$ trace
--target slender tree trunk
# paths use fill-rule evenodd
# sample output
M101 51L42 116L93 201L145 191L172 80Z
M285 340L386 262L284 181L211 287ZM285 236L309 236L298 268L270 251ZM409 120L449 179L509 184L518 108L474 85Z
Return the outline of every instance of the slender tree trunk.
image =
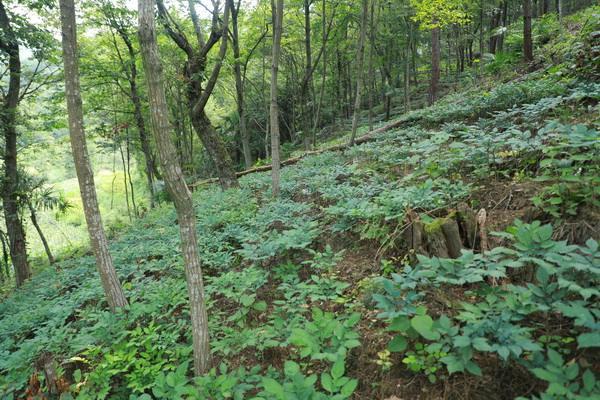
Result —
M431 62L431 78L429 92L429 105L434 104L437 99L437 95L440 76L440 27L435 27L437 28L432 29L431 36L431 47L432 51Z
M233 0L226 0L230 1L230 5L232 21L232 39L234 58L234 69L236 89L236 100L239 122L239 127L245 166L248 169L252 167L253 161L250 144L250 139L246 124L246 120L244 100L244 85L243 85L240 50L239 39L238 21L239 11L239 3L237 7L233 4Z
M563 0L556 0L557 11L559 18L559 20L562 20L563 16Z
M127 170L126 168L130 188L132 205L135 217L138 217L138 209L136 204L134 186L133 181L131 175L131 154L130 145L129 132L127 127L126 130L126 152Z
M531 0L523 0L523 14L524 22L523 41L524 39L523 48L523 54L525 62L533 62L533 54L532 31L532 25L531 27L532 19L531 13L532 9L531 4Z
M4 213L9 241L10 254L15 271L16 283L17 287L21 286L31 275L31 270L27 258L26 242L25 233L18 211L18 192L17 141L16 120L18 107L20 99L21 65L18 42L2 0L0 0L0 33L3 37L0 41L0 50L7 55L9 72L8 87L0 112L0 119L4 136L5 145L4 152L4 183L2 190Z
M303 0L304 18L304 36L305 58L304 77L303 77L301 86L302 118L303 141L305 150L310 150L311 146L311 125L314 108L312 105L311 93L312 81L312 57L311 34L311 23L310 8L311 0Z
M127 209L127 212L130 223L132 219L131 214L131 209L129 199L129 193L127 176L126 163L122 146L122 143L119 143L119 149L122 163L123 177L123 181L125 193L125 197Z
M364 73L363 69L366 35L368 20L368 0L362 0L362 8L360 32L357 55L357 69L356 92L352 125L352 131L349 145L353 147L358 127L358 121L361 105L361 94L363 83L363 79Z
M145 162L145 170L149 195L150 207L155 208L154 177L155 162L152 154L150 144L146 130L142 109L141 101L137 86L137 78L136 55L133 45L127 32L119 28L117 31L126 45L129 57L129 71L130 97L134 107L134 117L138 131L141 147Z
M4 232L0 231L0 239L2 247L2 258L5 270L5 274L7 279L10 278L9 254L9 248L7 251L7 243L8 241Z
M65 82L68 116L72 151L82 199L83 206L92 248L95 254L97 267L109 306L113 311L128 304L121 286L108 249L108 243L104 231L97 199L93 174L87 150L83 121L83 111L79 79L79 65L77 51L77 44L74 0L60 0L60 9Z
M32 204L29 202L27 203L30 213L30 218L41 240L45 250L48 260L50 264L54 264L55 260L51 251L48 243L45 236L38 223L36 211Z
M273 197L278 197L280 193L280 140L279 117L278 92L277 84L278 80L278 73L281 44L283 16L283 10L284 4L283 0L271 0L274 31L273 35L272 56L271 73L270 96L270 116L271 138L272 176L272 191Z
M368 67L369 81L370 83L368 93L369 112L368 115L369 131L373 131L373 94L374 70L373 53L375 46L375 29L374 20L376 0L372 0L369 21L369 35L370 45L368 63Z
M326 46L327 38L327 32L326 23L327 19L326 8L326 0L322 0L322 39L323 53L322 60L323 64L322 69L321 85L320 89L319 100L316 110L314 119L313 130L313 136L312 143L313 147L316 147L317 141L317 131L320 125L320 121L324 97L325 91L327 68L327 50Z
M195 375L200 376L208 370L210 361L208 318L205 304L202 271L197 245L196 218L191 193L186 183L177 157L175 148L170 138L172 132L163 84L162 69L156 38L154 16L154 0L139 0L139 35L143 61L147 80L154 135L158 150L159 159L163 168L166 185L174 201L180 229L181 245L185 267L188 293L190 304L193 339L193 346L194 368Z

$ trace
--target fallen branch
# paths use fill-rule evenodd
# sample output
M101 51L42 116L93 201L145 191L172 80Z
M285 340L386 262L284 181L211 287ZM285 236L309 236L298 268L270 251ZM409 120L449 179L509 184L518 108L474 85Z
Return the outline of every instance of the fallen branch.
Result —
M400 119L384 126L371 131L360 137L355 140L355 146L373 141L376 139L376 135L399 127L405 123L406 119ZM287 159L281 162L282 167L296 164L304 158L308 156L334 151L342 151L348 148L348 143L332 146L318 150L308 151L299 156ZM235 173L238 178L249 174L270 171L272 168L272 164L256 167ZM205 185L218 182L218 178L209 178L190 185L192 190Z

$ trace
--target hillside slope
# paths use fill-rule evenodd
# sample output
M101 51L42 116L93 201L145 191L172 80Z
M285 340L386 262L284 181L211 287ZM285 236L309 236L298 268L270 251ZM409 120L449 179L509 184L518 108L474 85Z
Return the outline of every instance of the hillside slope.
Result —
M33 398L48 390L48 371L56 373L61 398L162 399L244 399L418 399L597 398L600 336L599 282L600 278L600 146L599 116L600 85L594 58L596 20L581 33L573 33L577 45L555 54L554 63L483 92L474 90L446 97L435 106L402 116L394 129L377 134L373 141L341 151L311 155L282 170L282 198L271 200L269 173L248 174L241 179L241 189L223 192L212 186L195 192L201 253L204 264L214 370L194 383L189 374L191 340L184 275L178 248L178 227L170 204L153 211L113 241L111 250L131 305L116 315L108 313L91 255L65 260L55 269L44 270L0 305L0 392L3 398Z

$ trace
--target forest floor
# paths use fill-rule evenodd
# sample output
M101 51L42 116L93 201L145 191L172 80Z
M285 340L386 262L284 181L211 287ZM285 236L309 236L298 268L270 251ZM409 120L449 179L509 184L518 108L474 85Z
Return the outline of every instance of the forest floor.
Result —
M400 116L393 129L383 130L358 146L305 156L282 170L280 199L271 199L269 172L250 173L240 178L241 188L224 192L213 185L200 185L194 195L205 280L214 369L202 378L191 378L191 338L186 290L175 213L171 205L163 205L117 235L110 247L131 306L116 314L108 312L91 253L61 260L55 268L44 269L0 304L0 397L29 398L60 392L61 399L229 399L491 399L536 398L545 392L548 398L598 398L600 384L593 376L600 374L598 285L600 277L600 161L598 45L590 32L600 29L598 16L586 30L567 33L575 45L558 52L551 41L532 70L485 90L471 90L446 96L434 106Z

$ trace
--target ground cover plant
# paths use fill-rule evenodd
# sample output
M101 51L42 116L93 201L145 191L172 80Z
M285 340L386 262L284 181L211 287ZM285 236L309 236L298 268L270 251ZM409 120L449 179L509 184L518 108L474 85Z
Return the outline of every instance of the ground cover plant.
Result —
M600 84L591 61L579 58L599 24L597 6L561 21L566 27L578 21L578 29L564 32L556 19L538 22L536 35L549 38L540 51L542 65L515 77L511 70L521 65L518 57L496 58L476 72L493 82L488 91L468 86L428 107L402 114L391 125L356 146L309 154L281 169L280 196L273 197L271 172L248 173L239 178L239 186L224 191L215 184L198 184L193 194L198 251L202 261L211 357L210 370L199 376L193 375L193 337L183 258L179 250L179 217L170 201L163 202L127 227L116 230L109 246L128 304L111 313L98 278L93 255L85 248L40 271L0 302L0 398L13 399L294 399L596 399L600 394L600 108ZM562 48L558 45L567 38L574 45Z

